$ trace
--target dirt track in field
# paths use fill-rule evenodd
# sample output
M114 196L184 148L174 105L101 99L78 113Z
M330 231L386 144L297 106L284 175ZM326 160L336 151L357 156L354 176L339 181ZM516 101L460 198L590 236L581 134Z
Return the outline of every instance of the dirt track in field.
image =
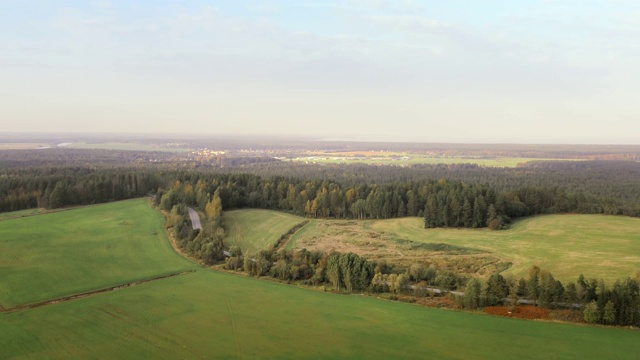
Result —
M67 296L35 303L21 305L11 308L6 308L0 305L0 313L6 313L36 308L44 306L51 305L72 300L84 298L92 296L134 286L141 284L186 274L194 272L196 270L189 270L187 271L179 272L156 277L148 279L135 281L106 288Z

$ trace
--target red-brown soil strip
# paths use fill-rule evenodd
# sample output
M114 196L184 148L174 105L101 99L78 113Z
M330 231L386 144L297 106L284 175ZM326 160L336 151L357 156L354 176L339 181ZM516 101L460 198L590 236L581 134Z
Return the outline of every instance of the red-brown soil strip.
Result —
M484 307L483 311L488 314L493 315L517 318L524 319L550 319L550 310L530 305L523 305L514 307L500 306Z

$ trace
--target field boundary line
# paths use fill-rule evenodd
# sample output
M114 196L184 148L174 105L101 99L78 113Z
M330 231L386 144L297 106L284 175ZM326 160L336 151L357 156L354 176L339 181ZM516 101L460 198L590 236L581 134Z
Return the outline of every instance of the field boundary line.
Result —
M193 269L159 276L151 278L129 282L101 289L80 293L34 303L20 305L10 308L5 308L0 305L0 313L7 313L36 308L55 304L77 299L80 299L109 292L116 290L132 287L141 284L155 281L187 274L195 272Z
M279 238L277 242L273 245L273 249L277 251L278 250L286 247L294 235L305 226L310 223L311 220L304 220L294 226Z
M146 197L134 197L136 198L125 199L100 203L92 204L79 205L67 207L53 209L39 208L37 209L45 209L42 211L37 213L15 216L3 218L0 218L0 221L12 220L30 217L50 214L75 210L103 205L127 201L148 198ZM21 211L35 209L34 207L30 209L16 210L17 211Z

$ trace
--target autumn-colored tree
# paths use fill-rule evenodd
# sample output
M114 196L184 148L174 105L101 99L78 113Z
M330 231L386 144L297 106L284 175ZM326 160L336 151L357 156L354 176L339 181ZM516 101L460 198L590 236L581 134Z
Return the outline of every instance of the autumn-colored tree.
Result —
M219 219L222 214L222 202L218 190L216 190L213 197L207 204L205 208L205 212L207 216L211 221L215 221Z

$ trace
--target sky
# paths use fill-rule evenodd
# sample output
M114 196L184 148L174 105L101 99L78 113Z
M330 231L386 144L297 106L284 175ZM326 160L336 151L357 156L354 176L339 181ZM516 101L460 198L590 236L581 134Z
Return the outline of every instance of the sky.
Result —
M278 135L392 141L520 143L609 143L640 144L640 2L629 0L530 0L508 1L331 0L127 1L64 1L0 0L0 132L190 133L220 135Z

